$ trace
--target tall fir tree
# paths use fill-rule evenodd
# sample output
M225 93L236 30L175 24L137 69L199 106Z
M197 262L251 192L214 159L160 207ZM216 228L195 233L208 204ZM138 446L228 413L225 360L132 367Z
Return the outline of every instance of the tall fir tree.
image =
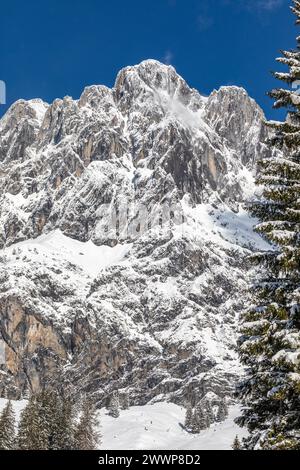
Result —
M259 267L259 278L253 288L253 305L242 316L242 336L239 342L240 355L249 372L245 381L239 385L238 392L244 404L243 414L238 420L238 424L249 427L250 436L244 440L244 449L300 449L300 271L300 96L297 90L300 78L300 37L297 37L297 49L290 51L283 51L277 62L289 66L286 73L274 73L275 77L286 83L287 87L274 90L269 94L275 101L274 108L287 108L287 117L284 123L268 122L274 133L269 143L273 156L258 162L258 171L257 184L262 185L263 193L259 200L252 203L250 209L253 215L258 216L260 223L256 228L272 245L271 251L257 254L252 258ZM297 19L296 24L300 25L300 1L294 0L292 10Z
M47 436L48 446L48 450L68 450L72 449L74 437L73 408L70 400L67 398L59 396L57 392L52 390L50 391L45 391L38 395L37 400L39 404L39 408L40 418Z
M55 391L42 391L41 393L31 396L29 401L21 416L18 433L18 448L25 450L58 450L63 448L62 445L63 439L67 437L68 429L62 427L66 424L63 420L63 405L62 401Z
M55 392L51 391L43 391L36 396L36 404L39 417L40 426L45 436L45 444L48 450L59 450L59 445L57 441L57 437L60 423L60 414L61 402L58 396Z
M100 444L101 436L98 429L99 425L95 408L89 401L85 400L82 407L82 411L79 423L75 423L74 408L69 397L60 397L55 391L44 391L31 396L27 405L21 414L16 445L17 449L24 450L71 450L75 449L84 450L94 450Z
M76 450L96 450L99 446L101 442L101 436L99 430L99 423L96 410L92 404L87 400L85 400L82 406L81 415L79 422L76 428L75 433L74 445Z
M0 450L13 450L15 447L15 413L14 413L11 401L8 401L0 416Z
M54 431L53 442L53 448L59 450L72 450L74 447L75 431L74 414L74 410L71 399L69 397L65 397L61 399L60 405L57 409L57 416L58 420Z
M18 449L23 450L48 450L48 438L47 427L45 424L45 420L41 417L40 406L39 400L33 395L32 395L27 405L23 411L22 411L19 423L17 439L17 445Z

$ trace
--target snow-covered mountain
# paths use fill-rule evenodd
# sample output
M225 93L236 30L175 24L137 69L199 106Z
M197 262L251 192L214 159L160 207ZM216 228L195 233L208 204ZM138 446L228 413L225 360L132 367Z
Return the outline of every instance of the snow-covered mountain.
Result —
M87 393L101 406L113 390L129 390L131 405L144 405L152 401L172 401L179 405L194 404L209 393L217 399L230 395L236 379L241 373L235 349L237 316L246 302L247 274L245 255L255 247L264 248L264 243L252 230L253 222L242 208L243 201L251 196L254 190L253 177L256 157L267 155L268 149L264 143L268 132L263 122L263 112L244 90L236 87L223 87L206 98L190 87L171 67L149 59L136 66L123 69L118 75L113 90L103 86L87 87L78 101L68 97L56 100L50 106L40 100L17 101L0 121L0 332L6 348L6 364L1 371L0 392L18 398L27 387L37 391L46 381L59 387L71 382L74 390Z

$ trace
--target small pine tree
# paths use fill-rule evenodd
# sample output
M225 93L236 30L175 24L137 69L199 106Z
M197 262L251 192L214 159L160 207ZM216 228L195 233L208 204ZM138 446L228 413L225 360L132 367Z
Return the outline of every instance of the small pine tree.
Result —
M241 450L242 448L240 441L238 437L239 436L236 436L233 443L232 448L234 450Z
M211 404L209 400L204 400L202 405L205 412L208 417L210 424L214 422L215 420L215 418L213 410Z
M109 408L109 415L115 418L118 418L120 414L119 408L120 410L119 398L119 394L118 390L115 390L112 394L110 401Z
M130 404L129 393L127 390L123 395L122 402L122 409L124 410L128 410L130 408Z
M219 405L218 411L217 413L216 420L217 422L221 422L225 421L225 420L228 416L228 408L227 404L225 400L222 400Z
M101 436L99 430L99 423L96 410L88 400L85 400L82 407L82 411L80 419L75 431L75 437L74 442L76 450L95 450L99 447L101 440Z
M15 416L12 405L11 401L8 401L0 416L0 450L13 450L15 447Z
M185 428L187 431L191 431L193 422L193 409L191 405L190 403L186 411L185 420L185 425L184 423Z
M196 406L193 416L192 425L192 432L194 433L198 433L202 430L203 430L207 429L210 425L211 424L209 418L207 414L203 408L201 402Z

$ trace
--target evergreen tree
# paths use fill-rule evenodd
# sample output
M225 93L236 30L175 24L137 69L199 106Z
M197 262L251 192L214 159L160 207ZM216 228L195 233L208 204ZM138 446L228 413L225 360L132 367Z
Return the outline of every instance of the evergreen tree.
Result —
M191 422L190 429L189 429L191 433L195 434L199 433L201 429L200 430L199 419L199 414L195 411L197 410L193 409L192 419Z
M130 408L130 404L129 393L127 390L123 395L122 404L122 409L124 410L128 410Z
M27 405L21 414L18 431L17 441L17 445L18 449L23 450L48 450L48 439L47 430L44 421L41 417L38 400L32 395Z
M196 407L193 415L192 426L192 432L194 433L198 433L202 430L203 430L207 429L210 425L211 424L209 418L207 414L203 408L200 401Z
M119 394L118 390L115 390L112 394L110 401L109 408L109 415L115 418L118 418L120 414L119 408L120 410L119 398Z
M27 382L24 386L24 387L21 393L21 399L25 400L29 400L30 396L30 392Z
M62 398L60 406L58 409L58 421L57 426L54 433L53 446L54 449L67 450L72 450L74 447L74 436L75 432L74 415L74 411L72 403L70 398Z
M236 436L233 443L232 448L234 450L241 450L242 448L240 441L238 437L239 436Z
M214 422L215 420L214 412L213 411L210 401L206 399L206 400L203 401L203 405L202 405L205 412L209 420L210 424Z
M191 405L189 403L187 410L186 409L185 421L185 425L184 425L186 430L189 431L192 429L193 419L193 409Z
M39 395L40 410L41 418L43 421L46 429L48 441L48 446L49 450L71 450L74 443L74 422L73 407L70 399L68 398L59 396L55 391L47 391Z
M0 450L13 450L15 446L15 416L12 405L11 401L8 401L0 416Z
M17 448L23 450L71 450L73 449L90 450L96 449L100 439L100 435L97 430L98 423L95 408L85 399L79 423L75 425L74 409L70 398L60 397L55 391L44 391L31 397L27 405L21 414L17 439Z
M218 412L216 417L216 421L218 422L222 422L225 421L228 416L228 407L225 400L222 400L219 405Z
M36 396L36 404L39 416L40 425L42 426L42 430L45 436L45 444L47 449L52 450L58 450L60 447L60 445L57 438L59 435L61 412L61 401L56 392L50 391L44 391Z
M256 254L253 258L260 268L259 280L253 288L253 305L242 316L242 336L239 342L239 347L241 359L248 369L248 377L237 389L244 405L243 415L237 421L240 425L249 427L250 437L244 440L244 448L249 449L300 449L300 377L299 370L300 348L300 206L299 192L300 188L300 97L296 89L289 86L300 80L300 37L297 37L297 50L283 52L277 61L288 66L287 73L275 73L275 77L286 83L288 87L274 90L269 94L275 101L274 108L287 108L287 119L282 123L272 122L268 124L275 132L269 143L273 156L259 162L257 184L263 185L263 193L261 198L251 204L250 211L261 220L256 230L273 244L273 249L268 252ZM294 0L293 11L297 18L296 24L300 25L300 1Z
M97 417L97 413L95 409L89 401L85 400L82 407L82 411L80 419L75 431L75 450L95 450L99 447L101 440L101 436L97 428L99 428L99 423Z
M60 441L62 434L62 426L63 424L61 420L62 416L61 411L62 406L61 401L57 394L51 391L44 391L31 397L28 404L22 413L19 425L18 436L18 448L26 450L57 450L61 448Z
M32 417L30 410L30 401L21 413L18 429L17 440L17 448L20 450L28 450L30 449L29 444L29 430L31 426L31 415Z

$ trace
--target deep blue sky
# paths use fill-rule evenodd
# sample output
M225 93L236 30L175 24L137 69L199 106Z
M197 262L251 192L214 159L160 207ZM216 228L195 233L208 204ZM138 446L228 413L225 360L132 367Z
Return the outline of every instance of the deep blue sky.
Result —
M117 71L125 66L138 63L144 59L152 58L171 63L190 85L206 95L221 85L234 84L244 86L264 109L269 117L281 118L280 113L271 110L272 101L264 94L277 83L268 72L277 68L274 61L280 49L295 47L295 36L300 33L294 25L294 18L289 9L290 0L105 0L1 0L0 55L0 79L7 83L7 104L9 105L17 99L39 97L49 102L56 98L68 95L78 98L86 85L95 84L113 85ZM0 106L0 115L6 109Z

